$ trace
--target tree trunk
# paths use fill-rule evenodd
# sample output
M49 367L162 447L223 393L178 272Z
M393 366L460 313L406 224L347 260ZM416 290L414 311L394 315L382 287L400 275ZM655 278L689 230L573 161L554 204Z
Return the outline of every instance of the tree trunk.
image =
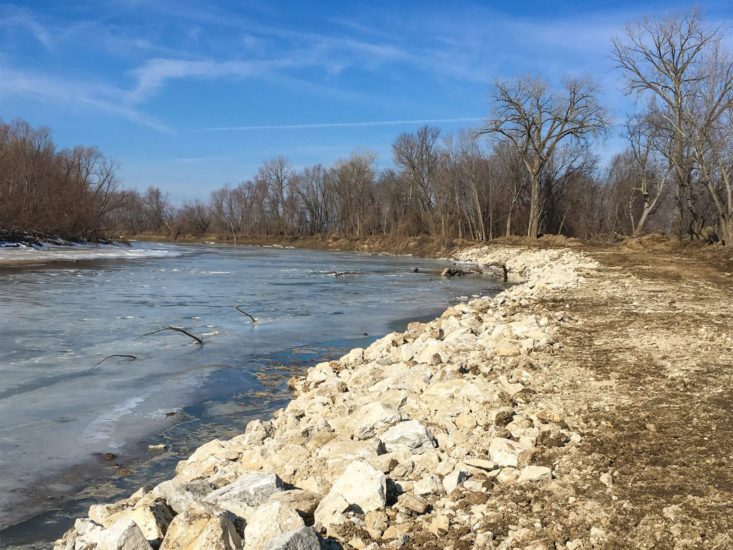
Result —
M535 173L531 175L531 190L530 209L528 231L528 237L533 238L537 238L539 233L540 209L539 205L540 199L540 179L539 174Z

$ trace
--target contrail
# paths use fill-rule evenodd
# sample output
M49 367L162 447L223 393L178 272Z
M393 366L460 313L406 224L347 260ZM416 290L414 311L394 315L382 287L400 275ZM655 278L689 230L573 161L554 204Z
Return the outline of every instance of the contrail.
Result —
M369 127L407 125L465 122L474 122L486 120L486 117L463 117L461 118L425 119L397 120L354 122L346 122L324 123L300 124L262 125L219 127L212 127L193 130L191 131L198 132L236 131L281 130L313 129L336 128Z

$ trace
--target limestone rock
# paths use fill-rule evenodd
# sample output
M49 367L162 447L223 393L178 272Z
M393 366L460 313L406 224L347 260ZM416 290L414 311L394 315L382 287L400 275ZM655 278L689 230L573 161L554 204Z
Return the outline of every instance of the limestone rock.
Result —
M386 504L386 476L364 461L357 461L351 463L333 485L327 495L321 501L314 514L315 521L326 528L343 521L342 515L349 507L361 513L383 509Z
M273 493L267 502L280 502L289 506L293 509L304 519L305 523L309 525L313 523L313 515L320 499L319 495L310 491L298 489L282 491Z
M502 438L494 438L489 447L489 453L492 461L501 466L517 467L520 462L520 456L525 449L516 442Z
M285 533L304 527L304 522L295 510L281 502L272 502L258 507L248 522L244 531L245 549L262 550L268 542Z
M97 547L100 550L153 550L142 531L136 522L130 519L120 519L112 525L109 529L105 530Z
M396 409L379 402L374 402L363 406L357 411L356 415L358 419L355 434L356 439L368 439L377 435L379 431L394 425L402 420L402 414Z
M523 468L520 473L518 480L519 483L528 482L534 482L552 478L552 471L549 467L530 465Z
M311 528L305 526L300 528L286 532L268 541L264 546L264 550L320 550L321 544L319 537Z
M152 494L163 498L172 509L178 514L184 513L193 502L201 500L216 489L208 480L202 478L189 481L186 481L175 478L174 479L162 482L152 490Z
M116 521L107 530L101 525L89 519L77 519L73 528L66 533L63 538L54 544L54 550L75 550L79 549L114 550L153 550L137 524L132 520L123 518Z
M422 497L407 493L408 494L401 495L398 501L399 507L414 513L417 514L423 514L427 511L429 506L427 501Z
M161 497L156 498L149 494L138 500L134 507L115 505L92 505L89 510L89 518L106 528L110 528L114 524L124 519L134 521L140 529L147 540L152 542L161 541L168 527L174 516L174 512Z
M439 478L434 475L428 475L413 484L413 492L418 495L435 495L440 494L444 491L443 486Z
M237 550L241 548L242 540L235 527L228 513L213 506L200 503L193 503L185 512L175 517L171 523L161 546L159 550L197 550L203 548L214 550Z
M204 500L231 512L240 517L244 518L250 510L266 502L272 494L283 489L282 481L277 475L265 473L250 473L242 476L235 481L209 494Z
M411 421L402 422L394 426L381 435L380 440L387 452L393 452L405 449L409 450L415 454L420 454L437 446L434 437L426 427L416 420L409 420Z
M443 486L445 490L446 494L450 495L452 492L468 478L468 473L465 469L457 468L443 479Z
M384 508L386 501L386 478L384 474L365 462L358 461L350 464L345 471L333 485L330 492L341 495L352 506L358 507L362 513Z

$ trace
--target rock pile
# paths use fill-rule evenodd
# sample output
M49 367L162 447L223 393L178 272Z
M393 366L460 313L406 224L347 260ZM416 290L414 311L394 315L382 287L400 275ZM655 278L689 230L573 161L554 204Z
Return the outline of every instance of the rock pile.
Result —
M322 546L358 548L423 547L445 548L510 546L532 527L515 525L503 532L497 529L492 494L502 486L534 487L557 482L552 464L542 463L542 449L572 447L582 438L535 393L532 384L561 342L555 341L560 314L544 311L537 301L583 281L582 273L597 266L578 252L554 250L488 249L465 250L456 258L465 262L506 264L511 276L525 280L493 298L483 297L453 306L432 322L409 324L405 332L388 334L365 349L356 348L339 360L317 364L304 377L290 380L296 397L272 419L251 421L243 434L228 441L212 440L178 465L175 477L148 491L142 490L115 504L94 506L56 545L57 549L236 549L316 549Z

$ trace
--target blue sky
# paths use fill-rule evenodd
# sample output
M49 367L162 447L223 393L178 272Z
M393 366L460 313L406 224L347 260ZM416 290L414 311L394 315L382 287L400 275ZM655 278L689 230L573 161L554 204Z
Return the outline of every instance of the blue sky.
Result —
M423 120L448 134L460 128L478 126L489 113L491 84L495 78L537 73L555 83L568 73L596 77L611 113L620 121L630 105L610 56L610 39L622 31L624 23L639 16L689 8L690 2L580 1L558 0L511 2L256 2L173 0L64 1L0 2L0 120L25 119L34 125L51 127L58 145L93 144L121 164L120 177L128 187L161 186L175 201L206 197L213 188L249 179L262 161L282 153L297 167L321 162L327 164L361 149L376 152L381 166L390 164L390 146L397 133L415 130ZM731 26L733 0L698 2L706 19ZM607 155L620 142L612 138L604 146Z

